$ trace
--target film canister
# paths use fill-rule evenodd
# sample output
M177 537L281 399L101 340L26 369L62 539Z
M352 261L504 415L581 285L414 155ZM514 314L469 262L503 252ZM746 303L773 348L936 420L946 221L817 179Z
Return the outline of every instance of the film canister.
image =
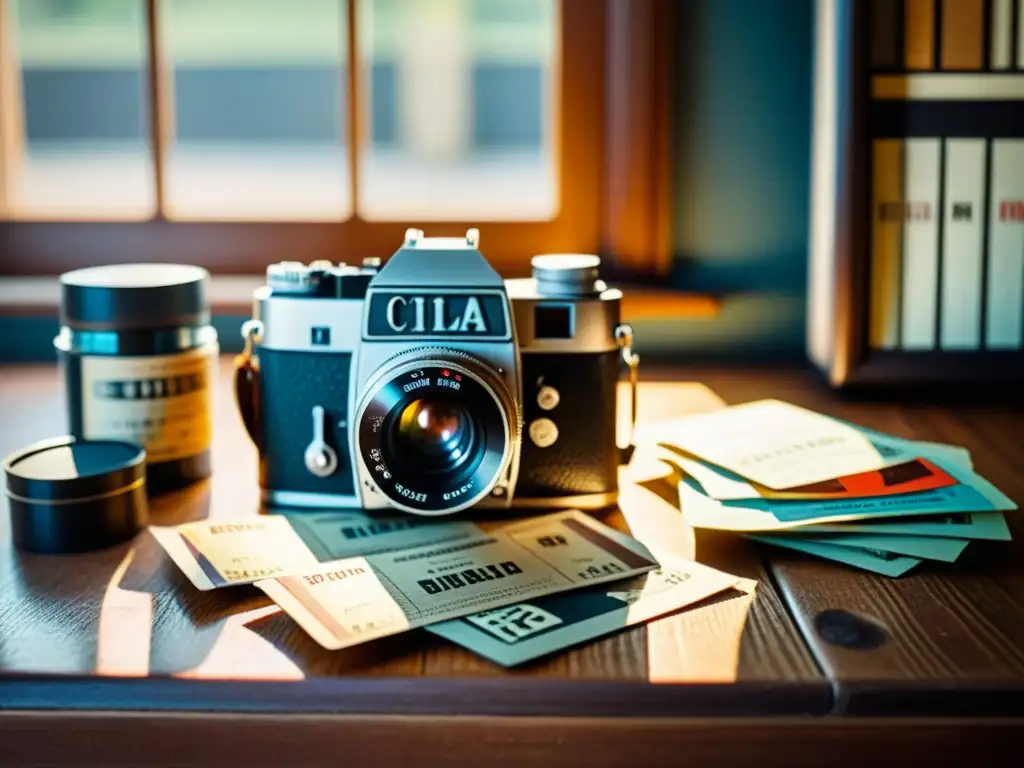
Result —
M140 446L118 441L87 441L69 437L61 437L35 444L9 455L3 464L14 545L21 550L43 554L64 554L106 548L133 538L148 522L148 505L146 493L146 453Z
M147 455L147 486L151 494L175 490L211 474L212 389L215 384L219 345L205 297L210 274L201 267L177 264L126 264L89 267L61 275L61 328L55 342L63 372L70 434L81 439L123 441L143 446Z

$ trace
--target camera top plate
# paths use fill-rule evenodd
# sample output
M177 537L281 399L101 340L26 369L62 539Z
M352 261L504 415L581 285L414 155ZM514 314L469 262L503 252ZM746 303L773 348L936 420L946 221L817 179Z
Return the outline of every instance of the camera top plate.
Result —
M409 230L402 245L380 270L372 282L371 289L382 288L436 288L440 290L453 287L466 288L504 288L503 278L491 266L479 249L479 234L471 228L465 238L438 237L426 239L419 230Z

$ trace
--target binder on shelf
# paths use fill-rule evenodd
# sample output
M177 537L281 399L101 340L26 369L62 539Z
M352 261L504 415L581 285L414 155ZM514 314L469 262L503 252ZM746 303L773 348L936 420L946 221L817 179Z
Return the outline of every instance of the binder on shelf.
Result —
M1017 0L1017 70L1024 70L1024 0Z
M988 268L986 292L986 347L990 349L1020 349L1024 333L1024 140L996 139L992 141L988 221Z
M900 39L901 32L902 10L901 3L890 0L871 0L871 57L872 67L877 70L891 70L902 69L901 61L903 45Z
M871 260L871 273L869 334L871 346L878 349L895 349L899 344L903 233L905 213L903 171L903 141L879 138L873 144L873 172Z
M1011 58L1013 36L1016 32L1013 28L1014 18L1014 5L1019 0L992 0L990 15L990 54L989 58L990 68L995 71L1011 69L1013 65Z
M1024 70L1024 0L1017 0L1016 20L1017 24L1016 39L1017 69Z
M904 0L904 65L907 70L933 70L935 61L935 0Z
M940 40L941 40L941 68L953 70L980 70L983 64L984 52L984 0L942 0Z
M941 139L908 139L904 146L904 212L902 256L901 347L908 350L929 349L935 347L935 321L937 314L938 266L939 179L940 173Z
M944 191L943 198L940 322L940 347L945 350L976 350L980 346L983 253L983 237L986 217L984 205L986 178L986 141L982 139L948 139L945 145Z

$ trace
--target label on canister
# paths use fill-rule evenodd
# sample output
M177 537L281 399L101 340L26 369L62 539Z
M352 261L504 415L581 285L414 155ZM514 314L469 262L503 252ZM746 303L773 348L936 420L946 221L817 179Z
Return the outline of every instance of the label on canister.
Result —
M145 446L148 463L172 461L197 455L209 449L212 438L212 387L215 382L219 345L214 342L198 348L170 355L152 356L81 356L81 377L82 436L87 439L113 439L131 442Z

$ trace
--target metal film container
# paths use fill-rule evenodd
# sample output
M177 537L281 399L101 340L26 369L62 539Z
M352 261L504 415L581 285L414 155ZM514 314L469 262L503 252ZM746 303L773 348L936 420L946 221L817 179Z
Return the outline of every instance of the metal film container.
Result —
M64 380L69 433L79 439L124 441L144 447L147 455L146 483L150 494L177 489L210 475L214 388L219 347L206 299L209 272L196 266L169 264L128 264L85 268L61 275L61 330L55 341Z

